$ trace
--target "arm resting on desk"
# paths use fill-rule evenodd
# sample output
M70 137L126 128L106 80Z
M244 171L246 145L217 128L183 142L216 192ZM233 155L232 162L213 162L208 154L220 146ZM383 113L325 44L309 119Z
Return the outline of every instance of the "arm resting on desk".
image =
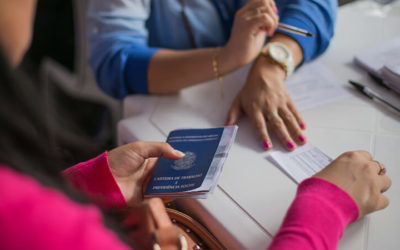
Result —
M358 217L359 212L358 207L354 200L344 191L335 185L320 178L312 177L302 182L298 188L297 194L286 215L281 227L269 248L271 250L280 249L337 249L338 242L341 237L346 226L355 221Z
M156 93L168 93L175 92L185 87L208 80L213 79L215 76L212 70L211 59L214 52L213 48L189 49L183 51L163 48L170 47L165 44L172 43L179 48L180 43L167 40L162 43L167 46L150 46L149 27L146 27L146 23L149 19L151 12L151 1L99 0L90 4L88 15L88 23L90 50L88 61L99 85L106 93L116 98L123 99L127 94L137 93L141 94ZM217 59L225 62L220 64L220 74L225 74L234 70L241 66L233 56L235 51L222 50ZM170 1L171 8L180 8L179 1ZM181 31L175 34L181 39L185 39L187 34ZM166 9L165 14L168 19L169 11L174 11ZM157 7L164 6L158 3ZM158 23L152 26L160 26Z

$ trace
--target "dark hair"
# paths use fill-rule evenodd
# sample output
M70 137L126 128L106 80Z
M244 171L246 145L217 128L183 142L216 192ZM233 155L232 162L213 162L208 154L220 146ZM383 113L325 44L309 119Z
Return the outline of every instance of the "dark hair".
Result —
M0 51L0 131L1 135L0 140L0 162L5 164L20 172L31 175L42 183L49 186L60 187L61 183L57 178L61 178L58 172L64 167L59 160L58 152L50 144L51 133L47 126L47 122L44 106L43 99L40 94L39 88L20 72L13 71Z
M55 141L57 140L57 128L53 126L53 122L50 115L45 112L46 108L45 99L38 85L34 83L21 72L12 69L0 49L0 159L0 163L5 165L21 173L31 176L43 185L60 190L70 198L75 201L82 203L88 203L87 199L68 185L63 179L60 172L68 166L63 160L60 153L62 149L57 148ZM114 219L109 214L105 214L105 224L116 232L125 243L128 242L116 225Z

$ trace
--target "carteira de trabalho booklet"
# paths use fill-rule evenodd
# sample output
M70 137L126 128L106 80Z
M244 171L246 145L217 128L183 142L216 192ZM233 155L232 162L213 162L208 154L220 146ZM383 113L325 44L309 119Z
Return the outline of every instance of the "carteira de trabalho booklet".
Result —
M182 197L189 198L205 198L208 193L212 192L217 184L224 163L230 149L234 141L238 127L236 126L226 126L226 127L199 129L181 129L172 131L168 136L167 141L172 147L185 153L184 158L177 160L170 160L160 157L157 162L144 194L145 197L178 198Z

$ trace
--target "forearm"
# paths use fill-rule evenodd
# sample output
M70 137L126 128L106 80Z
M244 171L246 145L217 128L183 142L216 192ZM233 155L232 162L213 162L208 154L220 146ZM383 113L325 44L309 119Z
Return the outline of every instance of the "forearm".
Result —
M164 94L173 93L190 86L213 79L217 76L216 75L213 69L213 58L215 53L215 59L218 65L218 74L222 76L235 70L244 64L234 59L234 53L229 51L227 48L223 47L217 53L215 48L205 48L181 51L162 49L156 52L151 59L148 69L148 89L150 94Z
M313 177L302 182L299 186L296 197L293 202L288 211L280 229L269 248L270 250L277 249L336 249L339 241L343 233L346 226L356 220L359 214L358 207L354 200L344 191L337 186L323 179Z

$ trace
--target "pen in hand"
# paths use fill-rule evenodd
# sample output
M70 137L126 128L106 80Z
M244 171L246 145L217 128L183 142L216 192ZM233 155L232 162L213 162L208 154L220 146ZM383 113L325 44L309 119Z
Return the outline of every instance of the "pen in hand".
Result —
M373 100L378 100L383 103L400 113L400 109L396 107L392 104L382 98L367 87L359 83L349 80L349 83L352 85L360 92L364 95Z

